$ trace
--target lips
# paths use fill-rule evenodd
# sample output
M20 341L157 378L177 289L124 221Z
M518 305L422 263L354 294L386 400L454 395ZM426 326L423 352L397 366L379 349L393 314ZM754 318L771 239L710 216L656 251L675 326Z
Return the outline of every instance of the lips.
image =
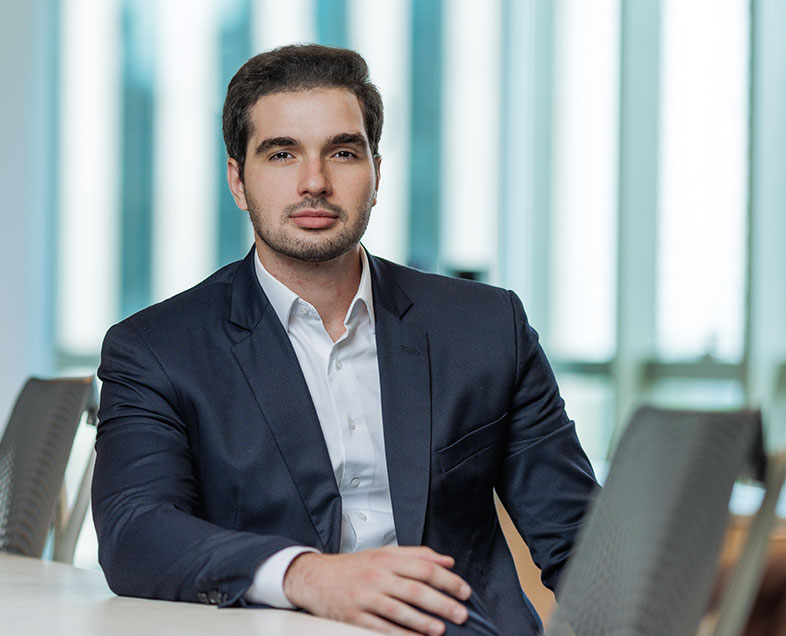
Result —
M333 226L338 218L335 213L321 209L307 209L305 210L299 210L291 214L289 218L298 226L307 229L324 229Z

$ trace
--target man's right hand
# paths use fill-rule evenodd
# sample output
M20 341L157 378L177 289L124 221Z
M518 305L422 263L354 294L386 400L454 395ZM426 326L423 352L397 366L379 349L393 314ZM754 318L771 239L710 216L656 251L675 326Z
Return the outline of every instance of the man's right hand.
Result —
M349 554L327 554L305 553L296 557L290 565L284 578L284 593L293 604L319 616L354 624L389 634L426 634L430 636L439 636L445 632L445 624L436 615L457 624L465 623L468 615L466 607L455 599L466 600L471 596L470 586L459 576L449 570L455 565L452 557L440 554L427 547L388 547Z

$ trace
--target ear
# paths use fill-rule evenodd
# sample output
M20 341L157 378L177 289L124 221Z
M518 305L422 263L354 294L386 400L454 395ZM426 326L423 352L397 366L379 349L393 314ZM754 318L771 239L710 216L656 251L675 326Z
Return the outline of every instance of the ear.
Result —
M245 195L245 189L241 173L240 167L236 159L230 157L227 160L227 180L229 188L231 191L236 204L241 210L248 210L248 206Z
M380 178L381 157L378 156L373 159L374 163L376 179L375 185L374 196L372 200L372 206L376 205L377 199L377 193L379 188Z

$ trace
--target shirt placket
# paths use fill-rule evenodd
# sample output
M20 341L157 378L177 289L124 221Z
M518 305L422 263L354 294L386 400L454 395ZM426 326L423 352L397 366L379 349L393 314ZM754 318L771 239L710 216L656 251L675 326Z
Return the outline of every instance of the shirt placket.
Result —
M352 355L353 331L349 330L334 346L331 356L329 383L336 407L336 413L345 460L343 475L339 484L344 511L354 530L356 550L372 547L377 544L380 531L378 515L369 506L369 490L375 485L376 459L363 402L356 393L357 381Z

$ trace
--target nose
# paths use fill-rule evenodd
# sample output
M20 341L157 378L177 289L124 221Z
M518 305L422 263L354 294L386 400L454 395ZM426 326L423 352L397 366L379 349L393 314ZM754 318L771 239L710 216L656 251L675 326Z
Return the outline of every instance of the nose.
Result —
M324 162L321 157L316 157L307 160L302 164L299 187L299 194L306 195L314 197L327 196L331 195L331 188L329 176Z

